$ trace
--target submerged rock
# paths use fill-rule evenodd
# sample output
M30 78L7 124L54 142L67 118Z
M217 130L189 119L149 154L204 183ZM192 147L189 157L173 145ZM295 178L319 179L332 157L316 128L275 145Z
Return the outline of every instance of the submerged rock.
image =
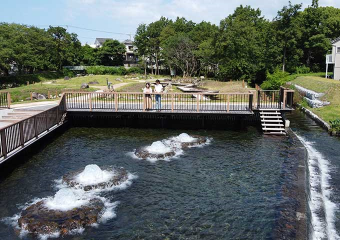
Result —
M104 181L96 183L85 184L80 181L78 177L86 171L86 168L84 171L80 171L67 174L63 176L62 181L68 185L68 186L83 189L84 191L88 191L96 189L102 189L109 188L115 186L121 185L124 182L128 180L128 172L123 168L116 168L118 169L114 169L114 174L108 178L106 179L102 179L106 181ZM100 167L98 171L102 171L100 169Z
M164 153L152 153L147 150L146 147L142 147L144 148L140 148L135 151L135 155L139 158L144 159L164 159L175 156L176 155L175 151L172 151Z
M202 145L206 143L208 139L205 137L196 135L192 135L192 136L194 139L193 141L185 142L181 142L181 144L182 148L186 148L194 146Z
M97 199L93 199L89 201L89 204L79 207L73 209L68 211L54 210L46 207L44 200L38 202L28 207L22 211L21 216L18 220L18 223L21 228L22 229L34 234L53 234L58 233L62 235L68 234L72 231L97 223L98 219L99 219L104 208L104 204L101 200Z
M182 149L201 145L205 144L209 140L205 137L196 135L191 136L185 133L183 133L178 136L163 140L154 142L151 146L143 147L135 150L135 154L138 158L145 159L166 159L174 156L181 153Z

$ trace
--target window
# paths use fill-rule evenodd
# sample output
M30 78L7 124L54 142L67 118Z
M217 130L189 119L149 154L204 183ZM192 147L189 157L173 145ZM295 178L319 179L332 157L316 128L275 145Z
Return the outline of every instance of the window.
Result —
M340 47L337 47L337 53L340 54Z
M129 46L128 48L131 52L133 50L133 46ZM339 49L340 49L340 48L339 47ZM340 52L340 51L339 50L339 52Z

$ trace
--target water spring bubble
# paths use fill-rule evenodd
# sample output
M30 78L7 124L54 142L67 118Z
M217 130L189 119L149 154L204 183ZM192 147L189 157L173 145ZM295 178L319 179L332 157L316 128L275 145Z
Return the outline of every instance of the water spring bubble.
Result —
M99 166L95 164L90 164L85 167L84 171L77 175L75 180L79 183L83 185L92 185L101 183L109 181L112 177L114 173L103 170L101 170Z
M53 198L47 198L44 205L50 209L64 211L72 210L71 209L80 207L84 205L88 204L89 200L85 198L83 198L84 196L77 194L72 190L68 188L63 188L58 191Z

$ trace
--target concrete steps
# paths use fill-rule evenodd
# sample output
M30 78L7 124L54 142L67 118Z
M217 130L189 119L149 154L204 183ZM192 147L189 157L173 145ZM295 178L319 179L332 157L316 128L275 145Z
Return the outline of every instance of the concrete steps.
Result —
M286 131L284 127L282 116L280 111L275 109L274 110L268 109L261 109L260 112L261 123L264 134L271 135L286 135Z

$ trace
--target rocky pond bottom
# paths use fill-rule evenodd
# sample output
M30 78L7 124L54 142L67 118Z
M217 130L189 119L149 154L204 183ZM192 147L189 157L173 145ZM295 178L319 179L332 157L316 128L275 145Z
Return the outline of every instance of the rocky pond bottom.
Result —
M183 138L182 131L155 129L116 129L72 128L16 169L13 173L0 183L0 239L35 239L35 235L21 233L12 224L14 215L21 226L28 226L27 222L36 220L35 211L41 211L38 220L50 219L51 210L62 218L81 219L85 222L75 222L76 227L65 235L63 228L69 223L51 223L50 227L59 232L59 234L45 236L72 240L77 233L79 239L239 239L270 239L275 237L283 224L278 222L282 219L283 206L294 206L297 201L282 194L282 186L290 180L289 173L291 166L287 161L291 144L289 138L267 137L253 127L245 131L200 131L186 132L191 136L203 136L211 142L201 147L182 146L185 150L175 158L171 158L167 161L146 161L133 158L130 153L134 149L141 149L155 142L176 136ZM76 202L73 197L82 202L70 209L59 209ZM100 173L101 178L85 176L96 176ZM78 207L83 211L76 211ZM131 183L124 184L125 180Z

